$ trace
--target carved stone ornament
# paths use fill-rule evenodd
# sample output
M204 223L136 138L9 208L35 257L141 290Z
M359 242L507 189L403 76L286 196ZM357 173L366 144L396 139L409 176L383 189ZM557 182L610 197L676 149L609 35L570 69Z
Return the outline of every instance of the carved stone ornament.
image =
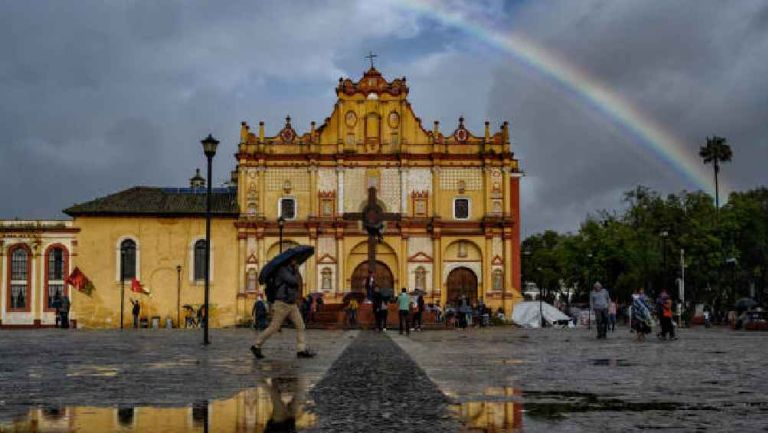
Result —
M349 127L353 127L356 125L357 121L357 116L355 112L353 111L347 111L345 115L345 124Z

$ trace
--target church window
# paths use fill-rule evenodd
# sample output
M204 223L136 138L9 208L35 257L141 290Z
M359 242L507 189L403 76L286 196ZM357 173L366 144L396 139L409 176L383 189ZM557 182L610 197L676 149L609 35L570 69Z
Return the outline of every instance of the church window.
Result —
M420 266L415 269L415 290L426 290L426 271L424 267Z
M131 239L124 239L120 245L120 255L121 259L120 268L121 272L120 273L122 281L130 280L136 277L136 242Z
M17 309L27 309L29 305L28 299L30 268L29 251L21 245L12 251L11 256L10 306L10 310Z
M497 269L493 271L492 285L492 289L495 291L502 291L503 289L503 272L501 269Z
M257 273L256 269L249 269L247 272L247 286L246 290L251 293L256 292L258 287L257 282Z
M296 202L294 198L281 198L280 203L279 216L281 216L285 219L296 219Z
M53 302L56 296L64 296L64 280L67 276L65 273L66 253L63 247L54 247L49 250L47 254L47 265L48 265L46 278L47 292L46 309L54 309Z
M327 291L332 290L332 271L329 267L324 267L321 272L321 286L322 290Z
M206 241L202 239L199 240L194 243L194 281L200 281L205 279L206 246Z
M469 219L469 211L470 203L468 198L455 198L454 201L454 219Z

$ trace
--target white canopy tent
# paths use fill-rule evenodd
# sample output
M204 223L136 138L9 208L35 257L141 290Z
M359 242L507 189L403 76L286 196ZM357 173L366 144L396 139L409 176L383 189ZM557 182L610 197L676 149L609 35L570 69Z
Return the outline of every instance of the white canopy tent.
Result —
M567 326L572 327L572 323L571 318L561 312L550 304L546 303L539 304L539 302L531 301L521 302L515 305L512 314L512 321L518 325L527 328L539 328L541 325L541 314L548 325L552 325L556 322L567 321ZM542 313L540 314L540 307Z

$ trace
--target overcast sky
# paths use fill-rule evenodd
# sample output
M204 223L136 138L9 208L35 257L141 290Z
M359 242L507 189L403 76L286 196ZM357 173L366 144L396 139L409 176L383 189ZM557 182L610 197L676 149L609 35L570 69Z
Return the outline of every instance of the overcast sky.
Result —
M461 114L478 134L486 118L496 127L502 120L511 120L513 148L527 174L522 183L524 236L547 229L574 231L589 212L620 207L622 193L641 183L667 193L695 187L643 143L602 112L454 20L445 20L408 1L242 1L212 2L168 1L0 1L0 218L63 218L62 208L135 185L186 186L195 168L205 164L199 140L211 131L222 143L214 166L216 183L223 182L233 168L240 121L265 121L270 136L279 130L287 113L300 132L329 115L335 102L334 88L340 75L357 79L366 68L368 50L378 53L377 67L388 78L407 76L413 108L428 126L435 120L451 131ZM764 1L647 1L625 0L535 1L455 0L439 8L496 32L510 32L527 37L558 58L585 71L676 137L694 154L710 134L728 137L734 151L734 160L723 168L723 178L736 190L768 184L768 4Z

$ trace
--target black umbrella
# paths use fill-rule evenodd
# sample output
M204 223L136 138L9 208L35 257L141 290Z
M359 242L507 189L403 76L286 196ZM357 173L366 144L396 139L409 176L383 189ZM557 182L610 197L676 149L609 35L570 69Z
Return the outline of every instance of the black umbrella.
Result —
M288 264L294 258L299 265L305 262L308 258L314 254L314 247L305 245L301 245L289 249L276 256L263 267L259 276L259 283L264 284L279 268Z
M738 300L735 304L735 308L739 311L745 311L757 305L756 301L750 298L745 297Z

